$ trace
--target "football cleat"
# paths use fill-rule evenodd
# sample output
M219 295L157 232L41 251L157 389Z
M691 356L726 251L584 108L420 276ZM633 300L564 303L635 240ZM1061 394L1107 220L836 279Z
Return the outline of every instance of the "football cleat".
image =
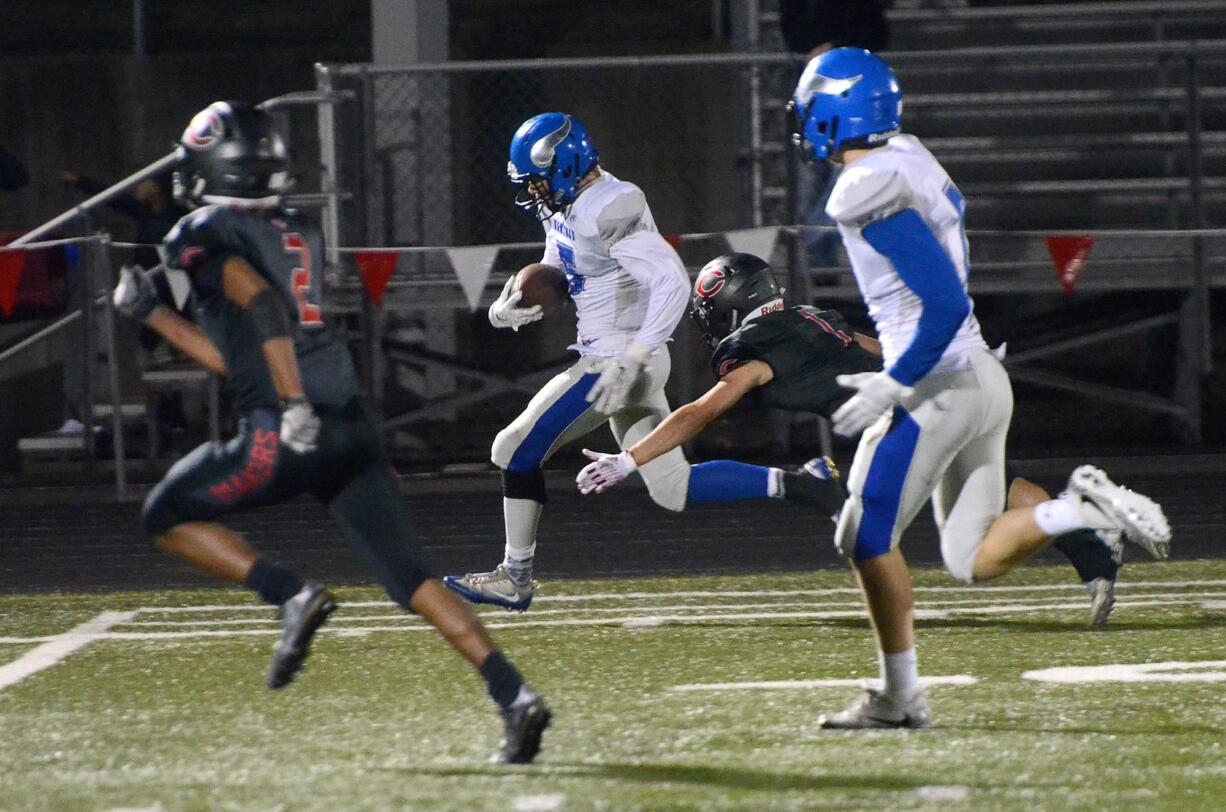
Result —
M327 620L329 616L337 607L334 597L322 584L308 583L296 594L281 606L279 615L283 625L283 634L274 647L273 659L267 674L267 683L270 689L279 689L289 684L301 668L309 653L310 644L315 633Z
M841 509L847 497L847 492L842 482L840 473L832 460L828 456L813 459L794 471L785 471L783 475L784 498L804 504L817 506L823 515L836 515Z
M825 729L920 729L932 727L931 714L923 690L919 691L910 699L905 702L900 702L892 698L879 688L866 685L863 692L844 710L828 715L824 714L818 718L818 727Z
M1140 547L1157 560L1169 557L1171 536L1169 524L1160 506L1149 498L1112 482L1102 470L1090 465L1084 465L1077 468L1070 477L1064 497L1074 499L1088 527L1098 530L1121 530L1126 540Z
M442 580L445 585L472 603L501 606L509 611L524 611L528 609L532 601L537 582L530 580L522 584L513 579L501 563L494 571L482 573L470 573L463 576L445 576Z
M1102 577L1089 581L1085 585L1090 597L1090 607L1088 617L1088 628L1100 628L1106 625L1110 615L1115 605L1114 589L1115 583L1114 579Z
M539 751L543 733L551 723L551 712L540 695L526 685L521 687L519 695L511 706L501 711L505 730L505 734L499 750L489 760L497 764L524 764L532 762Z

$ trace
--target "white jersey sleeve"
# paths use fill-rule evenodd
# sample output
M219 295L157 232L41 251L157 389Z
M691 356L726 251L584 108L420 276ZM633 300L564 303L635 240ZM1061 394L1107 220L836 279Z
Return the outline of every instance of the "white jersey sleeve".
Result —
M647 310L643 323L633 340L647 349L654 350L665 343L671 336L685 312L689 291L688 275L674 249L656 232L639 230L620 239L610 247L611 254L634 280L649 291Z

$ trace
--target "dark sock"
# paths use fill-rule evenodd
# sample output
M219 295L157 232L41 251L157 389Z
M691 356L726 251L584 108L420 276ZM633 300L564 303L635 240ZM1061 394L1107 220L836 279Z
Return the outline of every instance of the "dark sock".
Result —
M822 479L800 471L783 471L783 494L785 499L818 507L823 515L837 514L841 509L847 497L847 492L839 478Z
M503 709L509 708L518 695L523 682L522 678L513 665L497 650L488 656L479 669L481 675L487 683L488 692L495 702Z
M1067 556L1083 582L1088 582L1097 578L1115 579L1119 566L1112 558L1109 550L1092 529L1080 529L1063 534L1055 539L1053 545Z
M245 585L259 594L262 600L272 605L281 605L303 588L304 582L296 573L261 557L255 561L245 578Z

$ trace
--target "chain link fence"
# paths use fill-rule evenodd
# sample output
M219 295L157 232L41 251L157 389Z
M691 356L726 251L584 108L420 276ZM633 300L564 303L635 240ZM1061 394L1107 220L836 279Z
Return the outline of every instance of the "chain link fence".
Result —
M461 245L540 240L540 227L511 204L515 192L505 173L511 135L525 119L544 111L561 110L585 122L600 152L603 168L643 187L661 230L668 233L733 229L763 223L790 223L790 155L784 147L787 135L782 109L798 68L787 58L738 56L689 57L508 63L492 67L463 63L443 67L382 69L367 65L342 66L331 71L333 89L354 92L359 103L338 111L337 148L341 163L338 187L359 191L343 216L347 244L392 245ZM765 109L778 113L763 124Z

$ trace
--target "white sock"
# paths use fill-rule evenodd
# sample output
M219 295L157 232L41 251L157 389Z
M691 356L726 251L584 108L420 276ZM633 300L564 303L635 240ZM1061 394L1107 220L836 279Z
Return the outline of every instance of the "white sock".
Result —
M769 498L784 498L783 474L783 470L778 468L769 468L767 494Z
M515 576L530 579L535 549L537 528L543 507L540 503L530 499L504 498L504 515L506 538L504 561L504 567Z
M1069 499L1058 498L1034 505L1034 518L1037 525L1049 536L1057 536L1086 526L1085 521L1078 506Z
M916 651L914 647L906 651L890 654L878 651L880 673L884 687L884 692L893 699L906 700L914 696L920 689Z

